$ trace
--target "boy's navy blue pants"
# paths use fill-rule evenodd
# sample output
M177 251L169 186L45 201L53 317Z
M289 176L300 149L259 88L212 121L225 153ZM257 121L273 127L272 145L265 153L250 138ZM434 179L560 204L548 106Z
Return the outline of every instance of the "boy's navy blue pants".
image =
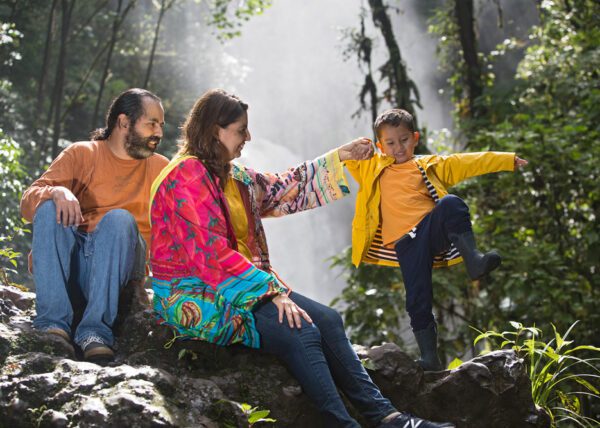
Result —
M454 195L448 195L440 199L432 211L418 224L415 238L406 235L397 242L395 246L396 255L400 264L406 291L406 308L410 318L413 331L425 329L434 319L432 308L433 297L432 284L432 272L434 256L449 249L451 244L448 235L453 233L461 234L472 230L469 211L468 207L462 199Z

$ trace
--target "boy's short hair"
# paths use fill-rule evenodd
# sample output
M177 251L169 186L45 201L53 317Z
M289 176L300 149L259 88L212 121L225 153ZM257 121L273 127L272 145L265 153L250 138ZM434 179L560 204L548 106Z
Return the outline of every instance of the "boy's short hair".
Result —
M414 118L412 114L405 110L401 109L389 109L380 114L376 119L374 123L374 130L378 139L380 136L380 132L381 128L385 125L389 125L395 127L403 125L411 132L415 132L415 127Z

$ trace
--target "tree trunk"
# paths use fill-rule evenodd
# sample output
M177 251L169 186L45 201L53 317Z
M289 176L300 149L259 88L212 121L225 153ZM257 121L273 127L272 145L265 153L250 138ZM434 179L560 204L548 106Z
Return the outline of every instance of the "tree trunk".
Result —
M478 57L476 37L474 27L473 4L473 0L455 0L455 13L458 25L461 45L466 68L466 74L469 103L469 109L468 116L477 117L483 114L483 109L476 105L476 100L482 95L483 89L481 71Z
M161 0L161 5L157 22L155 29L154 35L153 42L150 55L149 62L146 72L145 78L142 87L147 89L153 65L159 34L160 29L163 18L167 10L173 5L173 0L167 4L167 0Z
M365 79L359 97L360 103L360 107L351 117L356 117L369 108L372 120L374 122L378 113L379 98L377 94L377 87L372 74L372 39L367 36L365 30L365 17L363 12L360 16L361 29L359 35L353 38L352 42L355 46L358 58L359 66L362 70L361 63L366 68ZM367 108L367 97L369 100L370 106Z
M53 0L50 10L47 26L46 37L43 60L38 81L38 86L34 119L39 126L40 121L38 119L42 110L43 104L43 100L47 70L52 41L52 28L54 21L54 13L58 0Z
M104 89L109 71L113 51L118 37L118 33L120 25L119 23L121 16L122 0L118 0L116 14L113 22L113 26L110 43L105 65L100 83L100 86L92 118L91 128L93 129L97 127L97 122L100 104L102 100Z
M364 15L361 15L361 36L362 44L361 48L363 59L367 67L367 73L365 77L365 81L361 93L361 102L364 106L364 101L367 94L370 96L370 106L372 123L374 123L378 113L379 101L376 84L373 78L372 69L372 40L366 37Z
M104 54L110 44L110 40L98 50L96 55L90 66L83 77L77 89L71 97L67 106L62 114L61 118L61 122L63 122L70 111L81 92L84 86L87 82L91 74L95 68L100 59Z
M58 141L60 137L61 129L60 113L62 102L67 52L67 40L70 28L70 22L74 6L76 0L72 0L69 4L69 0L62 0L61 42L57 67L54 92L54 120L52 146L52 157L55 158L58 154Z
M77 29L74 29L73 33L70 35L69 40L77 38L81 32L85 29L101 10L104 9L109 2L111 0L105 0L101 3L100 3L87 19L78 26Z
M15 19L17 14L17 8L19 1L20 0L15 0L12 2L11 9L11 13L10 11L8 22L14 22Z
M408 76L405 65L402 59L400 50L395 38L390 18L387 13L387 7L383 5L383 0L369 0L369 4L371 9L373 22L380 30L384 39L389 55L389 60L380 68L382 75L388 79L390 84L388 90L384 92L384 97L396 107L405 109L411 113L416 118L415 105L420 107L420 99L418 91L415 84ZM415 95L414 102L411 98L411 92Z

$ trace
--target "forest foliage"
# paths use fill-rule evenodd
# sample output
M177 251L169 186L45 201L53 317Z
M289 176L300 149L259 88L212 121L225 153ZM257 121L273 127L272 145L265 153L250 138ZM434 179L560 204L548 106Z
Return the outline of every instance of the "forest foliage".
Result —
M472 326L485 330L502 330L510 320L519 320L525 324L549 328L551 322L564 332L575 320L581 320L576 336L581 343L599 344L600 313L596 310L600 295L598 272L600 257L598 219L600 207L598 181L599 172L600 90L598 84L600 65L600 28L597 24L600 8L596 1L542 1L539 6L539 24L531 28L526 39L508 39L490 53L477 52L481 93L473 99L473 85L469 81L453 2L448 2L431 17L430 30L439 40L439 55L443 69L448 73L448 83L455 109L455 138L445 142L446 149L514 151L531 163L522 173L500 173L473 179L454 188L453 192L464 198L470 207L475 232L482 249L496 248L504 255L503 264L488 281L472 284L461 266L434 270L435 312L443 328L444 351L448 359L472 350ZM402 276L398 269L362 265L356 270L350 265L350 249L333 259L333 265L344 267L348 286L336 301L342 309L355 341L370 344L386 341L401 342L405 326ZM499 81L494 74L494 63L511 49L523 51L512 79Z
M24 188L45 169L61 150L73 141L86 140L92 129L103 126L105 108L115 96L129 87L145 87L161 95L166 113L165 141L177 141L178 126L197 91L189 88L194 84L187 76L199 59L189 54L210 38L223 41L240 36L244 23L270 7L271 0L253 0L240 3L229 0L101 0L97 1L69 0L8 0L0 2L0 194L2 198L0 205L0 263L3 269L13 269L18 260L20 268L12 272L16 282L30 282L26 267L26 259L17 256L28 251L30 236L24 236L23 225L19 212L19 200ZM167 155L176 148L174 144L166 144ZM202 58L208 68L214 59ZM183 37L186 30L192 32L193 37Z
M566 331L577 319L580 323L570 336L578 342L599 346L600 256L600 191L599 182L600 136L600 4L593 0L536 1L538 23L523 37L510 37L495 49L483 53L478 47L479 25L472 1L444 1L436 10L427 10L431 35L438 40L438 56L453 103L454 131L446 140L429 145L428 150L514 151L531 163L523 172L494 174L471 180L452 190L468 202L481 249L497 248L504 257L502 266L486 282L470 283L462 266L434 271L435 311L441 326L442 350L448 360L478 351L470 325L482 331L503 331L511 320L546 330ZM86 138L90 130L103 124L102 111L113 97L128 87L143 86L162 95L167 123L179 123L196 91L190 91L189 69L196 63L190 45L203 45L210 36L223 40L243 36L243 23L268 9L272 1L190 0L7 0L0 4L0 246L3 274L27 247L17 206L21 192L69 141ZM357 98L357 115L365 111L372 118L386 105L399 105L417 113L421 96L410 74L410 59L402 56L391 22L401 2L371 0L363 5L357 28L345 31L347 47L339 59L355 57L365 77ZM370 266L351 267L349 249L332 261L343 268L348 285L335 302L341 308L353 340L368 345L387 341L401 344L407 327L400 269ZM187 23L194 27L194 40L183 36L184 26L173 25L167 34L163 26L183 19L192 6L199 16ZM495 65L507 55L516 55L520 61L509 77L496 75ZM377 45L385 49L384 63L375 65L373 51ZM177 128L167 125L165 139L176 140ZM202 58L210 69L213 58ZM22 262L17 277L25 272Z

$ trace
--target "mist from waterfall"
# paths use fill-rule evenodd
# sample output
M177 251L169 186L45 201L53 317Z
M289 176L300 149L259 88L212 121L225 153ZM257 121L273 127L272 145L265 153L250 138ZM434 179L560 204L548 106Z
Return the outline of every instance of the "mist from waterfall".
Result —
M223 44L210 37L191 19L176 23L177 31L188 50L186 54L195 59L197 66L187 77L189 91L182 103L184 109L189 109L195 98L209 88L220 87L236 94L249 104L249 127L252 137L239 161L258 171L279 172L361 136L372 136L370 114L365 114L357 119L350 118L358 108L358 94L364 78L353 58L345 62L342 53L345 43L341 38L341 28L358 27L361 5L368 6L359 0L302 1L278 0L262 15L251 19L242 29L242 36ZM339 293L346 284L339 271L331 270L329 258L339 253L350 244L356 185L347 173L353 195L326 207L282 218L264 220L273 266L284 280L295 290L327 304ZM427 34L425 18L411 8L412 2L405 2L400 13L390 12L403 57L420 91L423 110L419 112L420 124L431 129L450 128L449 102L437 92L443 78L437 70L434 39ZM377 44L374 53L374 69L384 61L386 54L383 44ZM380 32L371 26L366 28L369 35L381 41ZM196 9L188 11L183 17L199 12L195 5ZM392 106L382 105L379 110Z

